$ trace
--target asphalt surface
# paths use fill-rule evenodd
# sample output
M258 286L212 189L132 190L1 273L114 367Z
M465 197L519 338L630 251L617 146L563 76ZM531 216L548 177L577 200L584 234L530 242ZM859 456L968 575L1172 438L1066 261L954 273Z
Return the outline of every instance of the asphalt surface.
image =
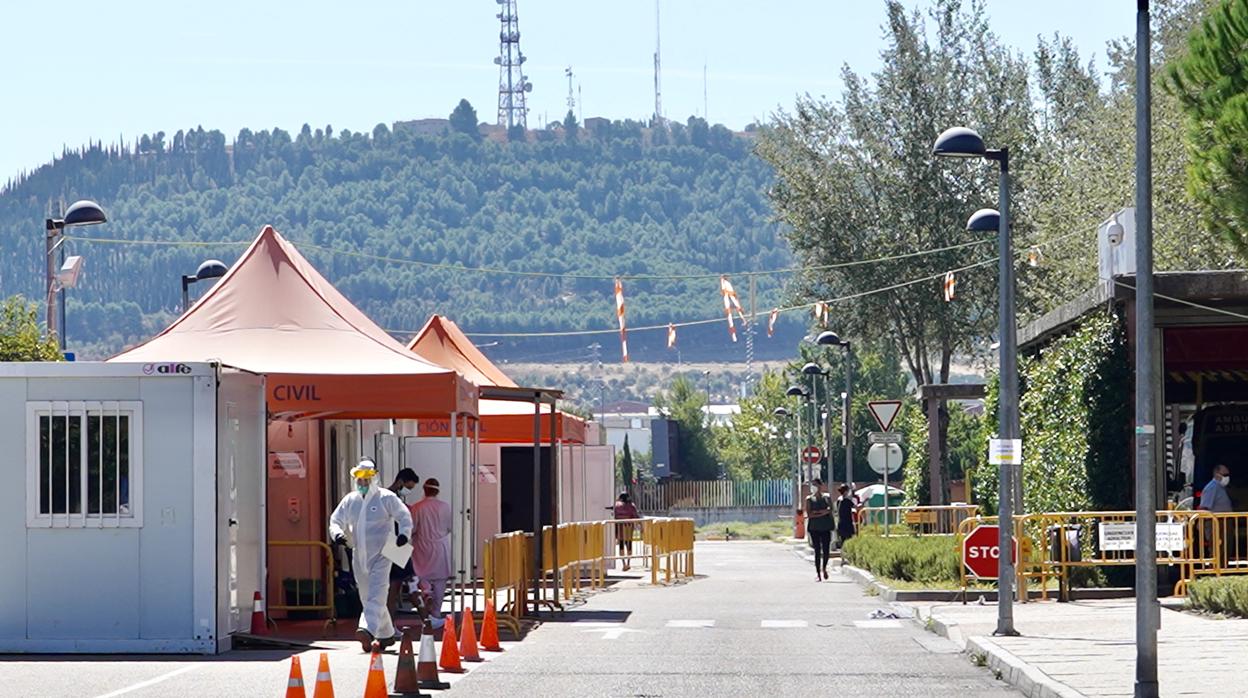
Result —
M882 605L835 572L830 581L815 583L812 565L798 558L789 547L768 543L698 543L696 579L673 587L653 588L641 583L641 572L569 610L562 619L545 622L520 643L504 643L505 653L486 655L486 663L471 665L468 675L446 675L453 688L430 694L453 696L631 697L813 695L935 697L1016 695L985 669L975 667L949 643L907 621L870 621L867 616ZM285 695L291 651L240 651L216 657L106 657L98 656L0 657L0 697L66 697L103 698L175 696L251 697ZM329 643L299 655L308 696L312 695L320 651L328 653L337 697L362 696L369 660L354 643ZM384 660L388 685L392 685L397 658L392 652Z
M975 667L948 641L926 632L909 621L871 621L867 616L881 606L877 598L865 596L856 584L834 573L829 581L815 583L813 565L798 558L789 547L765 542L698 543L696 561L700 578L670 589L625 585L591 598L585 606L567 612L567 622L548 622L533 632L524 643L471 673L447 692L447 696L594 696L664 698L683 696L831 695L854 696L997 696L1018 695L984 669Z

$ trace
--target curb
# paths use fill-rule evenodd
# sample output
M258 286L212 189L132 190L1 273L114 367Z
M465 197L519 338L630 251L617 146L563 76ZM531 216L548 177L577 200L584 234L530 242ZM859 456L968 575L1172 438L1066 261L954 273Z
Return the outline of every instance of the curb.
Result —
M996 674L999 679L1013 686L1030 698L1086 698L1085 694L1057 681L1038 669L1028 664L985 636L975 636L968 640L967 645L971 652L983 655L986 659L988 668Z
M916 609L904 607L906 612L901 614L919 626L951 641L966 655L982 655L986 662L985 666L1000 678L1030 698L1085 698L1084 694L1056 680L1020 659L996 643L991 638L983 636L964 637L957 623L941 620L930 613L925 619ZM909 600L927 601L933 599L925 598L910 599L910 594L923 594L932 592L896 590L880 582L870 572L850 565L842 565L841 572L863 586L875 589L882 600L892 605ZM942 595L938 600L946 600Z

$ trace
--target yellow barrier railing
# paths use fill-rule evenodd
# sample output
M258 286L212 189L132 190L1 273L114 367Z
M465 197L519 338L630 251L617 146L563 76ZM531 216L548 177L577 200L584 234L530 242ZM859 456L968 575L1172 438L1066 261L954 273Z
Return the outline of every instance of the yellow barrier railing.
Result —
M519 621L524 613L524 599L527 592L529 576L528 551L528 538L522 530L493 536L486 539L483 552L483 594L498 608L498 621L508 626L515 636L519 637ZM499 604L499 593L504 595L503 604Z
M1191 544L1201 557L1186 565L1176 590L1177 594L1185 594L1189 583L1202 576L1219 576L1248 574L1248 512L1235 512L1217 513L1206 511L1186 512L1192 514L1190 529Z
M286 580L282 580L282 594L276 599L270 599L266 606L269 611L328 612L328 617L326 623L326 627L336 624L336 607L334 601L334 557L332 548L326 543L321 541L278 541L272 540L267 543L269 547L290 548L305 548L323 555L323 578L312 580L311 589L304 589L302 580L294 580L293 589L286 588ZM293 596L295 603L273 603L274 600L289 598ZM310 602L304 603L304 598L310 598ZM318 603L318 598L324 599Z
M963 521L978 515L980 509L975 505L923 505L921 506L909 506L887 507L887 520L891 526L905 526L897 531L890 530L890 535L954 535ZM886 519L885 507L862 507L859 511L859 520L861 526L881 526Z
M657 585L659 581L659 573L663 571L665 583L670 583L674 577L694 577L694 522L690 519L671 519L658 518L643 520L642 540L649 547L650 559L651 583Z

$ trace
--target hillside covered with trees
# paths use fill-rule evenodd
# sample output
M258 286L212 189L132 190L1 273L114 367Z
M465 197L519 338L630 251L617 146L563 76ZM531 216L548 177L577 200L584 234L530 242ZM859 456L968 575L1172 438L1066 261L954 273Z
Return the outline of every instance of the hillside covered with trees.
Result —
M181 278L209 257L232 263L264 224L272 224L303 251L321 271L377 322L403 339L435 311L451 316L470 332L538 332L615 328L612 275L691 276L677 279L625 279L630 327L715 318L722 313L717 273L784 268L792 263L767 201L771 169L752 153L752 138L694 118L666 129L649 129L639 122L595 120L591 131L571 120L509 141L504 133L483 137L470 106L463 101L448 120L429 128L429 121L379 125L369 134L306 126L296 135L279 129L241 132L231 140L219 131L197 129L143 136L133 142L88 145L9 181L0 192L0 252L9 260L0 274L0 293L42 297L42 220L79 197L97 200L110 216L107 225L73 230L66 251L86 257L85 280L68 294L68 345L84 356L101 356L148 336L177 316ZM685 359L745 360L744 341L733 345L720 324L682 329L680 343ZM619 358L613 336L499 340L492 355L554 353L602 341L605 361ZM803 329L804 317L783 321L773 341L759 340L757 355L783 355ZM635 358L667 358L664 331L630 336ZM759 276L756 303L762 316L780 300L783 276ZM741 275L735 283L748 307L749 280Z

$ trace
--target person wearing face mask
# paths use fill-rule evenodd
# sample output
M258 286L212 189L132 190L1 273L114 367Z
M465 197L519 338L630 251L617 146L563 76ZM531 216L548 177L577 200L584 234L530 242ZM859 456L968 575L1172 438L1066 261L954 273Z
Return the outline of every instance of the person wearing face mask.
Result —
M1213 469L1213 478L1203 489L1200 501L1200 509L1217 513L1233 511L1232 504L1227 488L1230 483L1230 475L1229 468L1224 464L1218 464Z
M406 545L412 532L412 517L397 495L376 483L377 469L373 461L365 459L351 470L356 489L345 496L329 517L329 536L336 543L348 545L352 550L352 568L363 610L356 635L364 652L369 652L373 639L378 640L384 648L399 640L387 603L391 561L381 553L391 535L398 546Z
M392 565L390 572L390 585L387 602L387 606L392 616L400 609L401 591L410 584L414 584L415 574L410 559L405 566ZM403 468L397 474L394 481L387 489L396 494L406 507L418 500L416 493L416 487L419 483L420 479L412 468Z

